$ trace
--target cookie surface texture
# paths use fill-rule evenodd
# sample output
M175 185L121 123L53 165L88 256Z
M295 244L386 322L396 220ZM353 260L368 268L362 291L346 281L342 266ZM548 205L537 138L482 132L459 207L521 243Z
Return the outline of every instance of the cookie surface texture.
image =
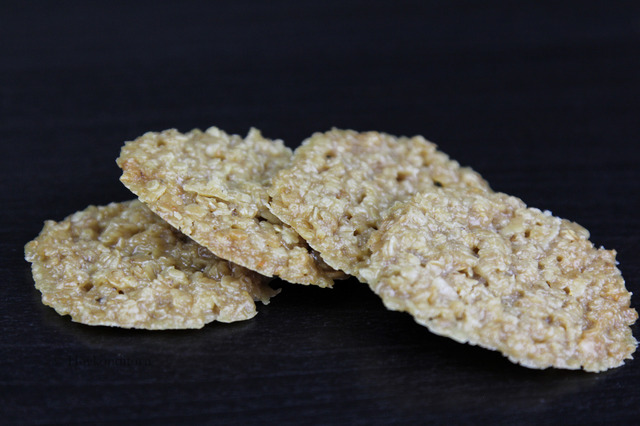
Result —
M408 198L415 193L435 186L450 187L474 187L488 191L488 185L479 175L470 169L464 168L437 149L436 145L419 136L410 138L393 136L376 132L359 133L354 131L334 129L325 133L317 133L307 140L296 150L290 167L279 172L274 179L269 192L272 197L270 207L273 213L286 223L290 225L333 267L359 277L359 269L368 258L369 252L366 244L372 232L376 230L383 213L394 203Z
M291 159L291 151L279 140L274 141L263 138L258 130L252 128L246 138L227 134L213 126L205 132L196 130L183 134L175 130L167 130L160 133L149 132L134 141L125 143L117 162L124 172L120 180L157 214L218 256L268 276L278 276L290 282L330 287L334 278L341 275L329 268L295 231L275 217L267 208L268 198L266 188L275 172L286 166Z
M98 207L92 206L59 222L47 221L40 235L25 246L25 258L30 262L36 287L42 294L43 303L54 308L61 315L70 315L73 321L91 325L102 325L128 328L159 329L199 328L212 321L231 322L249 319L256 315L255 299L266 304L276 292L269 287L265 277L217 257L163 221L139 200Z
M362 271L372 289L380 296L389 309L408 312L421 324L438 334L501 352L512 361L533 368L559 367L597 372L621 365L625 359L629 359L636 346L630 327L637 317L636 311L630 307L630 294L616 265L615 252L593 247L587 230L574 223L526 206L520 199L503 194L437 188L393 208L369 242L372 253L369 267Z

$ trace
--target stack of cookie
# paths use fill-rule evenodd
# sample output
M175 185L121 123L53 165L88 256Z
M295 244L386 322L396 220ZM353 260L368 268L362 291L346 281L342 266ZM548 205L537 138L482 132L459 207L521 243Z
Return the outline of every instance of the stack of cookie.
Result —
M501 352L512 361L531 368L552 367L601 371L621 365L637 347L629 326L638 318L615 260L615 252L593 247L587 231L579 225L527 206L517 198L493 191L478 173L461 166L422 137L400 138L380 133L333 130L312 135L293 154L282 142L265 139L255 128L244 138L211 128L204 132L194 130L184 135L174 130L147 134L125 145L117 161L123 172L121 180L141 200L88 209L57 223L48 221L39 237L26 245L25 252L44 303L86 324L156 329L201 327L212 320L229 322L250 318L256 314L254 299L267 303L276 292L267 285L268 277L276 276L293 283L331 287L334 280L353 275L370 286L390 310L406 311L432 332Z

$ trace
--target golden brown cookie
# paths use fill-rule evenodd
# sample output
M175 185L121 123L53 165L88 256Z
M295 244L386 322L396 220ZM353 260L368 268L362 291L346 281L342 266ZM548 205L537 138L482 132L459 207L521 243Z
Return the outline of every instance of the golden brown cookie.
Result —
M73 321L91 325L102 325L129 328L160 329L198 328L212 321L231 322L249 319L256 315L255 299L267 304L277 292L268 287L266 278L239 266L221 259L176 230L153 213L143 204L136 200L123 203L115 203L100 207L91 206L66 218L62 222L47 221L40 235L25 246L25 259L31 263L36 288L41 291L43 303L54 308L61 315L70 315Z
M182 134L175 130L167 130L160 133L149 132L134 141L125 143L117 162L124 172L120 180L157 214L218 256L268 276L278 276L290 282L331 287L333 279L344 275L329 268L295 231L275 217L267 208L268 196L266 189L273 175L289 163L292 152L279 140L274 141L263 138L258 130L252 129L245 139L237 135L229 135L213 126L205 132L197 130Z
M615 252L594 248L587 230L574 223L526 206L520 199L503 194L456 188L433 188L393 208L369 241L372 254L369 265L360 273L389 309L409 312L418 322L437 334L502 352L512 361L533 368L557 367L598 372L621 365L635 350L636 344L629 326L637 319L637 312L630 307L630 294L616 265Z
M419 136L398 138L387 134L375 132L358 133L354 131L334 129L325 133L316 133L299 147L294 154L291 166L277 173L269 190L272 200L270 206L272 212L284 222L291 226L317 251L330 266L357 277L360 267L368 260L369 252L366 244L372 232L376 230L383 213L396 202L404 200L417 192L437 186L457 188L473 187L488 190L488 185L479 175L470 169L464 168L437 149L436 145Z

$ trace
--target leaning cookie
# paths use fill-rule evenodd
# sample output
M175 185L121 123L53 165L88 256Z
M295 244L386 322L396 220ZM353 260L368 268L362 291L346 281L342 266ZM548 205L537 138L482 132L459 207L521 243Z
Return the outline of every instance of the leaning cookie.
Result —
M120 180L157 214L218 256L268 276L277 276L291 282L329 287L333 284L333 279L345 276L327 266L296 232L273 215L267 208L268 200L267 187L276 172L288 165L292 152L279 140L274 141L263 138L258 130L252 129L245 139L237 135L229 135L213 126L205 132L197 130L182 134L175 130L167 130L160 133L149 132L134 141L125 143L117 162L124 172Z
M200 328L212 321L231 322L249 319L256 315L255 299L267 304L277 292L270 288L265 277L217 257L185 236L163 221L139 201L135 200L98 207L91 206L66 218L62 222L47 221L40 235L25 246L25 259L31 263L36 288L41 291L43 303L54 308L60 315L70 315L73 321L85 324L128 328L161 329Z
M514 362L533 368L557 367L597 372L621 365L635 350L636 344L629 326L635 322L638 313L630 307L630 294L616 265L615 252L594 248L587 230L574 223L526 206L520 199L503 194L461 189L434 188L392 209L368 243L372 254L369 265L360 273L389 309L408 312L421 324L438 334L501 352Z
M468 168L464 168L437 149L436 145L419 136L410 138L393 136L376 132L359 133L354 131L334 129L325 133L317 133L303 143L295 152L290 166L277 173L269 190L272 200L269 208L279 218L292 227L318 252L329 265L359 278L359 270L369 257L367 242L371 234L377 227L384 212L396 202L405 200L417 192L437 186L459 188L473 187L489 191L489 185L476 173Z

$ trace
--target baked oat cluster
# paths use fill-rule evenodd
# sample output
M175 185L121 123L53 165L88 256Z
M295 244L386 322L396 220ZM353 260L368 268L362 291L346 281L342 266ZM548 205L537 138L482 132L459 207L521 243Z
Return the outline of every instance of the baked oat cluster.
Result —
M205 131L148 133L125 145L117 162L124 172L120 180L142 200L89 208L58 223L48 221L39 237L25 246L26 259L31 262L36 287L43 293L43 302L85 324L156 329L201 327L212 320L227 322L248 319L256 314L255 300L267 303L276 292L267 285L268 277L276 276L293 283L331 287L334 280L353 275L379 295L388 309L407 312L434 333L501 352L511 361L532 368L582 369L596 372L619 366L634 353L637 344L629 327L637 319L613 252L593 246L584 227L525 205L520 199L493 191L479 174L457 163L420 136L409 138L377 133L335 129L309 137L293 154L281 141L265 139L255 128L244 138L213 127Z

